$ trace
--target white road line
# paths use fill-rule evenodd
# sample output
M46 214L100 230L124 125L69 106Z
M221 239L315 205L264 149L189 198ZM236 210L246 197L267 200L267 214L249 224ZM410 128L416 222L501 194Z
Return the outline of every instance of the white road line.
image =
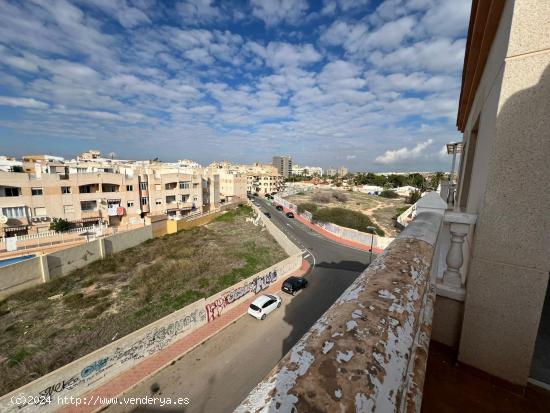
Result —
M307 258L312 255L308 253L308 254L303 257L303 258Z

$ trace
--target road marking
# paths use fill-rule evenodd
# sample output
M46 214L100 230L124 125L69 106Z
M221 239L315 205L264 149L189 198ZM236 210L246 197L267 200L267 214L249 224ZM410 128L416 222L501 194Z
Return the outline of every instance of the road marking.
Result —
M312 255L308 253L308 254L303 257L305 258L307 258Z
M311 251L306 248L305 247L305 251L306 251L312 256L313 260L313 265L311 269L312 271L315 268L316 264L316 259L314 255Z

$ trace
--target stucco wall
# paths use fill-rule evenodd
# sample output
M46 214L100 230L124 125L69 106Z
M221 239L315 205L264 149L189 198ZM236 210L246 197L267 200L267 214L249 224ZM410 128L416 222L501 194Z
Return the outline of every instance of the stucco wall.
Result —
M486 184L481 187L477 184L477 176L473 175L468 203L470 211L478 214L468 275L464 317L459 352L459 360L518 385L526 385L550 270L550 221L548 217L550 194L541 184L550 181L550 140L547 135L550 127L550 56L547 19L550 12L550 3L545 1L519 0L506 2L493 50L506 50L505 58L485 68L484 79L489 72L501 71L501 84L493 89L499 94L488 99L477 99L482 121L487 115L492 121L480 125L478 142L488 147L477 153L474 167L486 172Z
M9 295L32 286L42 283L42 277L40 257L36 257L3 267L0 267L0 299L2 299Z
M148 225L131 231L122 232L109 237L104 238L105 254L113 254L137 245L153 237L152 225Z
M93 262L101 258L101 254L99 240L95 240L84 244L51 253L47 255L47 261L51 278L53 279L57 277L64 276L75 270Z

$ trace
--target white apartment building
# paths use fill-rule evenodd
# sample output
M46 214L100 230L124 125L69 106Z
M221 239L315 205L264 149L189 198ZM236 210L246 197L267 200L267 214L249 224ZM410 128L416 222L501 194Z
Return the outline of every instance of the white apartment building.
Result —
M292 166L292 175L307 176L309 177L314 176L322 176L323 174L323 170L321 167L309 166L300 166L296 164Z

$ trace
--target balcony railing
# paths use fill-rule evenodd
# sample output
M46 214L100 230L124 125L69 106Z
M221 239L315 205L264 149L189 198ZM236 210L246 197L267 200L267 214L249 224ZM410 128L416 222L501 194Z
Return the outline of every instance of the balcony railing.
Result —
M268 377L256 387L236 410L240 412L278 411L285 412L320 411L367 411L394 412L416 411L420 409L435 295L435 286L431 278L432 262L443 217L443 211L432 210L418 213L414 220L354 282L279 363Z

